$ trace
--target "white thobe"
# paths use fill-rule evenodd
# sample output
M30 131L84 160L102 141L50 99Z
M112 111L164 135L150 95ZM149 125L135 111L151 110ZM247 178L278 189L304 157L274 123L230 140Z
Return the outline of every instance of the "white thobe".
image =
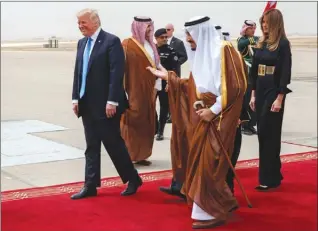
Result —
M216 218L212 216L206 212L202 209L194 202L193 205L191 218L195 220L211 220Z
M152 58L153 62L155 62L155 55L153 50L149 42L147 41L145 41L144 46L145 50L147 51L151 58ZM162 80L159 78L158 77L155 83L155 90L156 88L159 92L162 88L162 82L161 84ZM158 66L157 67L157 68L161 66L160 62Z

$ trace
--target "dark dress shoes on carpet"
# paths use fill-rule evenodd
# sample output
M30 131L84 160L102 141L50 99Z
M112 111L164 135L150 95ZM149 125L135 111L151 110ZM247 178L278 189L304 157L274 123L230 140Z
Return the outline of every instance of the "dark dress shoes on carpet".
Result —
M159 187L159 189L160 191L170 195L177 196L185 200L186 200L186 196L181 193L180 190L177 189L173 187Z
M141 178L138 176L136 180L132 181L129 181L127 188L122 192L121 193L122 196L127 196L132 195L136 193L138 189L142 184L143 183Z
M97 196L97 189L94 187L88 187L84 186L80 191L80 192L77 193L72 195L71 198L71 199L75 200L78 199L82 199L88 197L92 197Z

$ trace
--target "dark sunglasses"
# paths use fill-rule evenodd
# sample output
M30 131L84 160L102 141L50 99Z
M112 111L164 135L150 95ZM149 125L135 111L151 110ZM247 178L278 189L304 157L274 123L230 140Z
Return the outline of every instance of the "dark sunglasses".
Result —
M171 31L171 29L166 29L166 31Z
M159 38L163 39L167 39L169 37L167 36L159 36Z

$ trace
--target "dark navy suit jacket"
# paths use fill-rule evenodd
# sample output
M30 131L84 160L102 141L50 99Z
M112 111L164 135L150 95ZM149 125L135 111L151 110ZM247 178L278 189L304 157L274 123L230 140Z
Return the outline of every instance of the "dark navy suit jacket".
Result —
M82 80L83 56L85 48L88 38L82 38L78 43L76 60L74 74L72 100L79 100L79 117L84 113L87 112L94 118L106 118L105 108L108 101L118 102L119 106L117 108L117 114L122 114L128 106L128 103L123 84L125 61L125 56L119 37L101 30L96 40L90 56L87 73L85 93L83 98L79 99L79 94Z

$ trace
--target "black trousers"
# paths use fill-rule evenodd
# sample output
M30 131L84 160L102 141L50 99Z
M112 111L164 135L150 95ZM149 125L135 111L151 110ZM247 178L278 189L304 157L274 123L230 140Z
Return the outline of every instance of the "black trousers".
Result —
M278 112L271 112L270 110L274 99L268 100L267 99L256 102L258 135L259 145L259 182L261 185L272 186L279 186L283 177L281 173L281 162L280 158L281 146L281 140L282 128L284 109L285 100L283 101L281 110Z
M159 97L160 108L159 121L158 120L158 115L156 112L156 133L163 133L165 125L166 125L167 118L169 110L169 104L168 93L164 90L162 90L157 92L157 97Z
M241 124L237 129L234 143L234 147L233 152L231 158L231 162L234 168L235 168L240 152L241 148L242 141ZM231 191L234 193L234 174L231 168L229 168L226 178L226 181Z
M255 112L250 108L249 104L251 97L252 88L252 84L248 84L246 92L244 96L244 102L243 100L244 105L244 109L245 107L247 111L250 117L250 118L249 122L247 122L242 125L244 127L242 128L248 127L252 127L256 125L257 117Z
M103 118L97 119L91 116L87 113L82 115L83 126L84 124L85 135L87 147L85 153L85 158L86 162L85 167L85 185L88 187L100 187L101 183L101 144L102 142L113 163L124 184L128 181L133 181L138 178L138 173L135 169L131 160L124 141L121 136L120 131L120 114L111 119Z

